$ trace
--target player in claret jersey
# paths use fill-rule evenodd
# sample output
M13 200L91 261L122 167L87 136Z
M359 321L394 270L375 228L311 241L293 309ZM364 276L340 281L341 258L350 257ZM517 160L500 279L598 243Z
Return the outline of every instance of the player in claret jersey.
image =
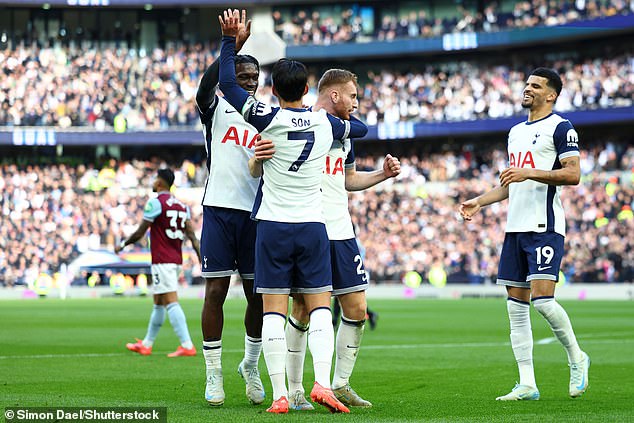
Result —
M529 311L531 303L546 320L567 352L570 369L569 393L572 398L581 396L587 390L590 359L579 347L567 313L554 299L555 288L564 251L565 217L560 197L561 186L578 184L580 177L578 135L570 122L553 112L553 107L562 87L562 81L554 70L538 67L528 77L523 93L522 107L529 110L528 120L513 126L508 135L509 167L500 173L500 186L476 198L463 202L460 206L460 213L467 221L484 206L509 198L506 234L500 258L497 283L506 286L508 296L507 307L510 323L510 340L519 369L520 381L509 393L496 400L537 400L540 396L535 379L532 355L533 343Z
M174 180L174 173L168 169L159 169L152 189L158 196L148 201L144 209L143 220L135 232L115 248L115 252L119 252L128 245L136 242L144 236L148 228L150 228L150 245L152 261L152 285L154 297L154 306L145 338L134 343L127 343L126 348L142 355L150 355L154 341L165 319L166 311L173 328L182 343L175 352L167 355L171 357L196 355L196 350L192 343L184 313L178 301L177 288L182 262L182 243L186 236L190 240L200 261L199 243L192 228L189 208L170 194L170 189Z
M220 19L223 35L220 59L220 87L229 102L252 124L259 130L262 138L271 139L275 147L275 155L262 164L263 173L253 212L254 217L258 220L256 243L256 265L255 284L257 292L262 293L264 314L262 332L264 355L273 388L273 404L267 411L275 413L287 413L289 408L285 377L286 344L284 326L288 309L288 296L293 288L303 294L310 315L309 346L312 355L316 380L310 398L335 412L350 412L337 398L330 388L330 373L334 342L330 308L331 275L329 247L322 209L321 180L327 154L334 140L365 136L368 128L359 121L353 122L336 118L323 111L315 112L302 108L302 97L307 91L308 74L304 65L293 60L281 59L272 68L273 93L280 99L281 108L274 108L257 101L237 84L234 68L234 48L237 31L237 11L227 10Z
M259 181L250 177L247 162L253 156L254 144L258 136L257 130L243 119L240 113L223 98L215 94L218 82L219 62L215 61L204 73L197 93L196 100L204 130L209 175L205 188L203 203L203 227L201 239L202 260L202 274L206 280L205 298L202 313L203 351L206 368L205 398L210 405L217 406L224 404L225 397L221 359L222 352L223 306L229 288L231 275L237 270L242 278L243 290L247 300L244 322L246 331L244 343L246 352L237 370L246 383L246 396L252 404L261 404L265 396L258 369L258 363L261 352L262 300L260 295L254 293L253 286L255 259L254 255L256 230L256 223L249 219ZM243 89L253 95L257 91L259 72L258 60L248 55L237 55L235 59L235 70L238 82ZM250 21L246 21L246 13L243 9L238 23L239 27L235 50L239 51L250 34Z

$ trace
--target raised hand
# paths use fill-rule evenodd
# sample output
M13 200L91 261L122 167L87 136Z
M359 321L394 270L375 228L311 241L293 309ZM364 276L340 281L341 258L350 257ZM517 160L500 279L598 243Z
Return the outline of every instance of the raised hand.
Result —
M236 51L239 51L243 46L246 41L249 37L251 32L251 20L246 21L246 10L243 9L241 12L241 17L238 23L238 33L236 37Z
M385 158L383 165L383 172L388 178L398 176L401 172L400 161L395 157L388 154Z
M218 16L223 36L237 37L239 30L240 14L237 9L228 9L223 12L223 15Z

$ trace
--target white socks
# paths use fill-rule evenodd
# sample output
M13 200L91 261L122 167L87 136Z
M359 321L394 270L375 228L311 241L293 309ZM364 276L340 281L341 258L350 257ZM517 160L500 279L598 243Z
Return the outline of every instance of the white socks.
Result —
M222 365L221 366L222 343L221 339L214 341L203 341L203 354L205 359L205 363L207 371L214 369L221 369Z
M571 323L565 310L557 303L553 297L540 297L531 301L535 308L548 322L555 336L564 347L567 353L569 363L575 363L580 362L583 358L582 353L577 342Z
M330 375L332 364L332 358L334 350L334 332L332 324L332 315L329 307L320 307L313 310L310 314L310 318L308 334L308 346L312 355L315 377L315 381L325 388L331 387L330 380Z
M290 316L287 323L285 332L286 336L287 349L286 364L286 371L287 375L289 392L293 393L297 391L305 392L302 384L303 380L304 363L307 344L307 337L308 325L301 322Z
M244 339L245 347L245 353L243 361L245 367L250 368L257 367L260 355L262 348L262 338L252 338L245 334L245 341Z
M533 342L530 317L530 304L519 300L509 297L507 301L507 308L510 324L510 336L511 344L518 366L520 376L520 380L519 384L536 387L533 364Z
M263 317L262 336L262 345L266 364L273 388L273 401L277 400L283 396L288 398L285 377L285 368L287 347L286 342L284 325L286 320L286 316L276 313L265 313Z
M364 330L365 319L360 321L348 319L342 315L341 323L338 330L336 340L336 355L335 368L332 385L333 390L347 385L355 364Z

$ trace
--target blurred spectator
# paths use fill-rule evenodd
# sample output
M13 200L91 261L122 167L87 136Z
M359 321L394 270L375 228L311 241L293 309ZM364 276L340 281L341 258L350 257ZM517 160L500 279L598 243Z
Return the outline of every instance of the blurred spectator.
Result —
M490 206L470 223L460 222L457 210L459 202L487 189L483 184L495 185L499 171L507 165L503 145L465 145L442 153L411 149L400 155L403 175L365 192L350 194L350 208L358 236L366 250L365 264L374 282L399 281L406 272L413 270L422 275L427 275L433 263L442 263L448 282L491 283L495 281L499 251L504 235L505 203ZM148 187L157 168L166 165L161 159L107 162L104 168L116 171L112 184L105 190L98 182L81 184L87 173L100 173L93 166L39 165L18 166L14 164L0 165L0 285L26 284L46 268L55 273L82 252L90 249L111 248L125 235L133 232L140 217L148 192L137 187ZM567 251L562 268L568 282L634 282L634 216L634 146L629 142L608 141L586 147L581 156L582 181L577 187L565 187L562 197L567 215ZM180 187L203 187L206 172L205 167L185 160L179 167ZM192 209L194 226L199 234L201 229L200 192L194 191L184 200ZM382 156L364 156L358 146L357 166L361 170L380 168ZM201 276L198 264L188 263L186 278L188 282ZM480 225L479 219L487 220L487 225ZM83 274L81 282L86 283L88 276Z

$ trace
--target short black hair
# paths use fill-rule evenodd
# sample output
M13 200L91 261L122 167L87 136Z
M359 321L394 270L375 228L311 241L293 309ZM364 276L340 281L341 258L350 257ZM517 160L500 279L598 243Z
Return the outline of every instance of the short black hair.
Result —
M250 55L235 55L235 57L234 62L236 66L240 64L250 63L256 66L256 67L259 73L260 69L260 68L258 60L254 57Z
M545 78L548 80L547 85L556 92L558 97L561 92L563 84L561 79L558 73L553 69L542 67L538 67L531 72L531 74L536 76Z
M302 99L308 79L308 72L306 66L301 62L289 59L283 58L276 62L273 66L271 74L273 85L278 95L285 101L297 101Z
M163 168L158 170L157 175L158 177L167 183L168 187L172 187L175 178L174 174L171 169L165 168Z

